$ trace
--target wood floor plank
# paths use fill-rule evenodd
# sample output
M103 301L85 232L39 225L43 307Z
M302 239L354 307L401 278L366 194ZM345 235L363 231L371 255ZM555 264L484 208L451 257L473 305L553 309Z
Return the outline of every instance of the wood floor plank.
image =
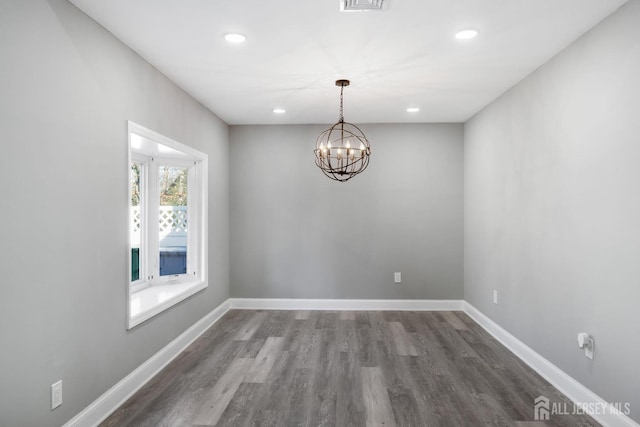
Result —
M367 427L377 427L381 426L392 427L396 425L386 384L384 379L384 375L380 368L376 367L360 367L361 374L363 397L365 409Z
M338 312L334 312L318 312L316 317L316 321L315 328L318 329L336 329L339 315Z
M353 319L347 320L342 319L342 315L337 327L336 334L337 345L338 351L343 352L353 352L357 351L358 346L357 341L357 334L356 330L355 313Z
M426 371L433 375L445 375L447 368L447 364L444 350L433 332L427 326L421 316L424 313L414 313L411 317L411 322L417 331L412 335L414 339L413 341L420 358L420 363Z
M482 414L480 418L487 420L487 422L494 426L501 426L507 427L513 424L513 420L503 408L499 401L490 394L486 393L481 393L476 395L474 400L478 403L475 405Z
M284 336L291 323L291 319L294 314L290 311L283 311L280 310L269 312L269 315L264 318L253 334L253 338L283 337Z
M295 351L296 355L294 363L297 368L306 368L310 369L314 367L314 364L317 359L320 350L322 331L314 328L312 329L308 329L305 334L303 334L299 337L298 344Z
M290 408L290 389L292 384L292 380L295 368L292 362L294 355L288 351L281 351L271 370L265 382L267 385L260 402L255 404L266 409L270 409L278 411L288 411Z
M414 333L418 331L415 325L412 320L414 315L417 312L408 311L399 312L398 318L403 327L407 333Z
M218 326L218 321L215 328L211 328L204 334L215 334L219 333L234 334L251 318L255 315L255 311L245 310L230 310L223 316L224 322Z
M306 310L296 311L295 318L297 320L305 320L309 318L310 312L311 311Z
M467 330L468 328L456 314L456 313L446 311L448 312L442 312L442 314L444 318L454 329L459 330Z
M254 362L244 376L243 382L252 383L264 383L269 375L270 371L277 359L281 356L280 353L284 340L282 337L268 337L256 357Z
M300 338L305 335L311 329L313 325L311 320L307 319L303 320L298 319L294 319L285 333L284 338L283 350L295 352L297 348L300 344Z
M224 374L206 396L204 397L202 406L199 413L195 417L194 424L205 425L215 425L231 400L241 383L245 372L254 364L254 359L244 358L237 358L232 363Z
M252 338L245 341L241 341L242 344L239 352L237 357L244 358L256 358L258 354L263 347L265 343L266 339L264 338Z
M392 338L388 327L387 322L384 317L387 312L369 312L369 319L371 323L371 328L374 333L374 339L377 341L392 342Z
M436 375L430 375L422 369L422 361L414 361L412 360L409 367L410 371L414 376L416 380L416 387L413 391L421 401L425 403L428 409L423 415L430 425L447 427L452 426L463 426L466 418L464 413L454 400L452 391L455 389L448 381L446 376ZM455 407L455 412L450 409Z
M335 334L333 330L324 330L317 362L314 367L313 392L313 396L308 417L308 423L312 426L336 426L336 410L338 385L339 353L336 348ZM336 312L335 317L339 315Z
M432 316L426 317L428 322L431 322L430 327L436 339L448 355L449 358L466 357L479 357L473 349L447 321L443 318L441 313L436 314L432 312Z
M357 327L356 332L357 351L361 367L374 367L378 365L376 351L376 341L374 337L374 333L371 327Z
M365 411L360 373L360 367L358 358L356 352L341 352L339 356L338 375L338 387L336 411L336 426L363 427L366 425Z
M355 312L356 327L358 328L367 327L371 328L371 324L369 318L369 312L361 311L357 311L359 312Z
M265 384L257 383L241 383L227 406L221 415L216 424L223 426L243 426L249 422L256 410L255 403L264 393Z
M343 311L341 312L340 313L340 320L351 320L355 321L355 313L352 311Z
M377 351L379 366L384 375L385 380L388 390L392 408L396 421L398 425L426 425L423 414L431 412L430 403L421 396L414 393L414 390L418 389L415 379L408 367L408 366L416 357L398 355L393 343L386 343L378 340L377 345Z
M391 332L391 334L396 350L399 355L406 356L418 356L418 352L412 343L401 322L393 322L388 322L388 326Z
M412 390L405 388L400 388L396 387L389 390L389 399L396 423L398 427L403 427L422 426L427 425L423 419L419 410L417 401Z
M305 426L307 423L309 409L313 398L312 381L312 370L307 368L305 369L295 368L293 374L291 385L289 389L288 399L289 401L288 420L292 426Z
M237 332L233 340L245 341L250 339L256 331L262 324L266 316L266 312L256 312Z

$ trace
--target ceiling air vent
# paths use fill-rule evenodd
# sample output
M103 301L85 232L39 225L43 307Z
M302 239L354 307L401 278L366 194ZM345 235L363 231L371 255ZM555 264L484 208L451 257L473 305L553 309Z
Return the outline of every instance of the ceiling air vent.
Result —
M362 11L383 10L388 2L388 0L340 0L341 7L341 11Z

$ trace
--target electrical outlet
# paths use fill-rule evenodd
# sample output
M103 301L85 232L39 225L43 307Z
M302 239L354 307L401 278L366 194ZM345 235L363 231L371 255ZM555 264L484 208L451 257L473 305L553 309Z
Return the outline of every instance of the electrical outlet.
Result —
M584 349L585 356L590 359L593 359L594 355L594 339L588 333L582 332L577 335L579 349Z
M62 404L62 380L59 381L51 385L51 408L52 410L58 407Z
M585 348L585 356L590 359L593 359L594 355L594 341L592 337L587 337L587 342Z
M394 275L394 283L401 283L401 272L395 272Z
M493 302L494 304L498 304L498 292L497 290L493 290Z

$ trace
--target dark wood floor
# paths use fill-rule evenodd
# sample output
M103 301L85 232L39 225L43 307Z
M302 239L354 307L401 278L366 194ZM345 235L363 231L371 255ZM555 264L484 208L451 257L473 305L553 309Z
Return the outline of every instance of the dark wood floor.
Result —
M195 425L244 426L540 426L598 426L596 422L587 416L551 415L551 421L533 422L533 401L542 394L554 402L568 402L566 398L461 312L337 312L315 311L251 311L235 310L228 313L102 424L108 426L191 426Z

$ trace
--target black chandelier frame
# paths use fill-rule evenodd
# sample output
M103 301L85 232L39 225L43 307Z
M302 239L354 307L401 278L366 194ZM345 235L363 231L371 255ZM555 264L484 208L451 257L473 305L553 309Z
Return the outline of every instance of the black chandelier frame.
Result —
M318 136L314 152L316 164L326 176L336 181L345 182L367 169L371 152L370 143L360 128L354 124L344 121L343 106L343 95L344 87L349 86L349 80L336 80L336 86L340 86L340 114L338 122L333 125Z

